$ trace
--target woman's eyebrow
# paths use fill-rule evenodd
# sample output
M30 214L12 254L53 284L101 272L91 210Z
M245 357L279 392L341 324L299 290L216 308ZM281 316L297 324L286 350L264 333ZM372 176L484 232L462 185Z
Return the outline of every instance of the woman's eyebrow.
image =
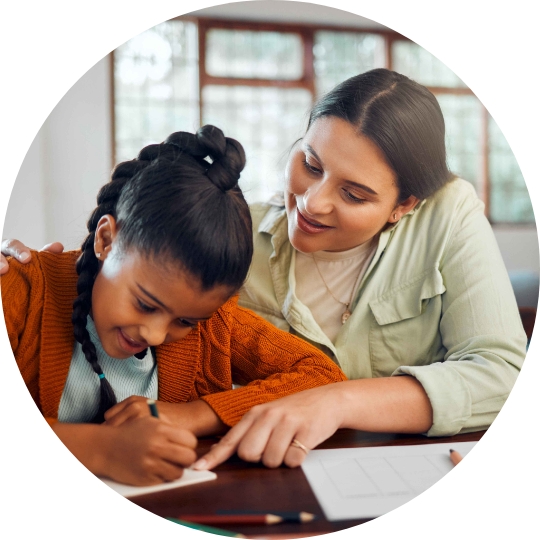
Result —
M366 192L376 196L379 194L371 188L364 184L363 184L349 180L345 180L346 183L354 187L361 189ZM306 144L306 149L318 160L321 165L323 165L322 161L316 152L310 144Z
M371 188L363 184L349 180L345 180L345 183L357 188L361 189L373 195L377 196L379 194Z
M316 152L311 145L307 144L306 143L306 148L321 164L322 166L323 162L322 161Z

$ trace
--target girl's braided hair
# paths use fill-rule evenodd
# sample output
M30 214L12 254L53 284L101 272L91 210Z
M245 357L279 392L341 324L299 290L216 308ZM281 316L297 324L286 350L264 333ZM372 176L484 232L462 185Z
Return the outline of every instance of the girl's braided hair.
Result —
M238 184L240 174L245 165L245 155L242 146L234 139L226 138L220 129L208 125L200 128L196 134L177 132L169 136L164 143L150 145L142 149L137 159L121 163L114 169L110 182L102 187L97 196L97 205L87 223L89 233L82 244L81 253L76 265L78 275L77 288L78 295L73 304L72 321L76 340L81 344L84 355L100 379L100 405L93 422L102 422L106 411L116 403L115 395L99 364L95 347L86 328L87 317L91 310L93 285L100 268L94 249L95 232L99 221L105 215L114 216L117 226L117 241L123 249L136 249L148 259L159 260L161 264L173 263L198 281L204 291L219 285L229 286L232 293L241 286L247 275L253 252L252 226L249 209Z

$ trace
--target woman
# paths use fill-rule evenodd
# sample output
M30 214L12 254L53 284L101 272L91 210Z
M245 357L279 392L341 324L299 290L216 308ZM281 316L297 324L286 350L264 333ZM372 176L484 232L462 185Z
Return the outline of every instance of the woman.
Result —
M252 409L196 466L210 469L236 451L242 458L271 465L298 465L309 451L340 428L447 435L487 428L499 412L516 379L525 355L526 341L513 292L493 234L471 185L451 174L446 165L444 122L437 100L426 88L395 72L379 69L348 79L322 98L313 108L305 136L293 147L286 170L284 204L253 205L255 256L240 302L275 324L322 348L352 380L300 393ZM305 452L286 453L293 440Z
M437 100L426 88L395 72L379 69L348 79L322 98L312 109L306 134L291 152L285 175L284 205L256 205L251 209L254 220L255 256L240 302L277 325L317 345L336 361L351 380L300 393L251 410L199 464L199 468L212 468L236 449L241 457L273 465L280 462L293 438L299 441L308 451L341 427L372 431L423 433L433 437L488 428L500 410L517 377L525 355L526 340L513 293L495 238L472 186L451 174L446 165L444 121Z

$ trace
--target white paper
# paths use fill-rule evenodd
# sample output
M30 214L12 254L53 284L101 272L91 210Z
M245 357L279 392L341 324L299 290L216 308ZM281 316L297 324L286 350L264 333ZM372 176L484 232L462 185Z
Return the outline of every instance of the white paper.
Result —
M433 485L454 467L449 456L449 450L454 449L464 457L475 446L475 442L452 443L362 448L349 448L311 451L303 463L302 468L319 503L329 521L352 519L375 518L392 510L409 501Z
M104 478L100 478L104 483L125 497L132 497L149 493L172 489L198 483L213 480L217 478L217 476L214 472L208 471L197 471L189 469L185 469L181 478L177 480L156 485L139 487L120 483Z

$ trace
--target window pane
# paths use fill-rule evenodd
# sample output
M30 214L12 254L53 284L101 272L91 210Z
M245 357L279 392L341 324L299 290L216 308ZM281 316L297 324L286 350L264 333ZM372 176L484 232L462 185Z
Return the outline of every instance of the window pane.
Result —
M275 192L283 189L281 178L284 162L289 149L295 140L302 136L307 120L307 115L311 106L311 93L302 89L290 89L237 86L230 87L209 85L203 89L203 123L213 124L221 128L225 134L238 140L245 147L247 164L242 174L240 184L249 203L266 200Z
M392 49L394 70L407 76L418 82L427 86L452 87L467 87L459 77L444 64L430 53L415 43L408 41L399 40L393 42Z
M303 76L303 49L301 36L297 34L276 32L213 29L207 32L206 43L206 71L209 75L222 77L266 79L297 80Z
M446 133L446 142L449 166L452 172L464 179L474 184L478 191L481 174L482 161L481 146L482 112L481 105L475 96L438 95L437 98L441 107L445 121Z
M518 164L502 132L494 120L490 116L489 121L489 174L491 183L490 188L490 213L493 221L506 222L534 223L534 216L530 197L522 174Z
M115 137L117 162L134 158L142 147L148 144L162 141L172 132L182 130L192 131L199 125L198 100L198 63L197 32L195 23L175 21L167 21L133 38L114 51L115 114L116 133Z
M384 38L378 35L363 33L348 33L324 31L315 32L313 53L314 57L314 65L316 81L316 92L319 97L339 83L350 77L378 67L384 67Z

